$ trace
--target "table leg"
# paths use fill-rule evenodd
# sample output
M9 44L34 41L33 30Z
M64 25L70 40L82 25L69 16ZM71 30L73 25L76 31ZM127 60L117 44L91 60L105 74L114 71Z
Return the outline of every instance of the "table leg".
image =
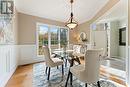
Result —
M73 81L72 77L72 73L70 72L70 68L69 70L66 82L65 87L67 87L67 84L70 77L70 83L72 87L72 79ZM68 62L70 62L70 67L72 67L74 62L74 59L72 59Z

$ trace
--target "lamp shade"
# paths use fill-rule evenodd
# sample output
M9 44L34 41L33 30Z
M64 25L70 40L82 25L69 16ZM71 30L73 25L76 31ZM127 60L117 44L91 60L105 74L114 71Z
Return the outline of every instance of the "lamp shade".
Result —
M78 24L74 22L70 22L69 24L68 22L66 26L71 29L74 29Z

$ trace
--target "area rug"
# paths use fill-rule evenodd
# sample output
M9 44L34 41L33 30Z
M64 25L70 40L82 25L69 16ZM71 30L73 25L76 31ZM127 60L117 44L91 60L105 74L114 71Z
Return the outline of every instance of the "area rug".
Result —
M62 77L61 68L60 66L59 69L55 68L51 68L50 81L47 80L47 74L45 74L45 67L46 67L45 63L36 63L38 64L34 64L33 69L33 87L64 87L65 85L66 80L68 72L68 67L65 67L64 70L65 72L64 77ZM101 77L100 83L101 87L117 87L115 84L108 80L106 80L102 78ZM80 87L85 87L85 84L80 81L74 77L73 80L73 87ZM88 87L98 87L97 84L89 84ZM66 87L72 87L72 86L69 85L69 80L68 82L68 86Z

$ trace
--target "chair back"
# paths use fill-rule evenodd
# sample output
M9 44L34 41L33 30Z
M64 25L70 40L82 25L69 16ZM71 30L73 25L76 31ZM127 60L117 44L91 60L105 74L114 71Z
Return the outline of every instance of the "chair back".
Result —
M83 44L82 44L80 49L80 53L85 54L85 53L87 50L87 45Z
M85 65L84 76L86 77L86 81L87 83L91 83L99 81L100 67L100 57L103 51L104 50L98 49L93 49L91 50L87 50L85 56L84 60L85 58Z
M74 54L75 53L80 53L80 50L81 46L79 45L73 45Z
M49 49L48 46L43 46L43 50L45 58L46 65L49 67L53 66L54 63L51 58L51 54Z

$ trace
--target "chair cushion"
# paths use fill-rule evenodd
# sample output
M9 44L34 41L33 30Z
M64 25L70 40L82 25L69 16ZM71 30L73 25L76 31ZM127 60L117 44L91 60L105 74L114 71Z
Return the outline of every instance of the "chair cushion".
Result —
M75 65L70 68L70 72L77 77L81 76L80 75L80 72L83 71L84 71L85 67L84 65Z
M51 58L55 58L56 56L56 54L51 54Z
M62 65L63 64L63 60L62 60L58 58L52 58L53 63L54 61L55 66Z

